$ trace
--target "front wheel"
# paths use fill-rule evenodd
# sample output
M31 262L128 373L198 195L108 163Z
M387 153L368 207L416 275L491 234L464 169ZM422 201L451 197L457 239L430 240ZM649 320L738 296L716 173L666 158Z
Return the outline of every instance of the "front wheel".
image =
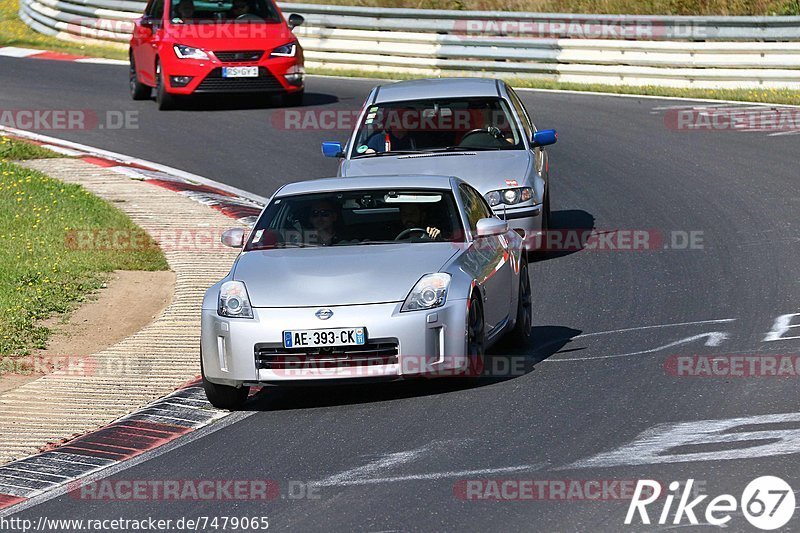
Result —
M139 82L134 60L132 53L130 56L129 69L129 79L130 95L133 100L144 100L150 98L152 89L148 86Z
M156 92L156 101L159 110L168 110L173 108L175 104L175 97L167 92L166 87L166 76L163 71L159 62L156 66L156 77L157 81Z
M520 267L519 277L518 304L514 329L510 332L509 337L514 344L524 347L528 344L531 338L532 318L532 295L527 262L523 261Z
M483 374L485 362L485 327L484 316L480 298L474 294L469 303L469 308L466 327L466 348L467 368L463 374L463 376L469 379L475 380Z
M211 405L217 408L230 410L234 410L242 406L248 397L250 387L242 386L238 388L230 386L215 384L207 380L204 373L201 354L201 373L203 388L207 398Z

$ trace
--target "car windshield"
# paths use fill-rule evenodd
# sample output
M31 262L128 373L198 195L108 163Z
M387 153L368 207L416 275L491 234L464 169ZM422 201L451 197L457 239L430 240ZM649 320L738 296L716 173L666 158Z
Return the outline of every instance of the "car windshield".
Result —
M245 250L317 246L350 246L395 243L460 242L464 240L464 231L452 192L448 190L418 190L377 189L373 190L296 195L278 198L271 202L259 219L246 245Z
M171 0L170 11L171 22L177 24L195 24L221 22L252 23L279 23L281 18L272 0L226 0L217 2L200 0Z
M494 150L523 149L524 145L521 135L508 104L501 98L494 97L437 99L391 102L374 105L369 107L358 130L352 153L353 158L375 156L384 153L423 152L427 151Z

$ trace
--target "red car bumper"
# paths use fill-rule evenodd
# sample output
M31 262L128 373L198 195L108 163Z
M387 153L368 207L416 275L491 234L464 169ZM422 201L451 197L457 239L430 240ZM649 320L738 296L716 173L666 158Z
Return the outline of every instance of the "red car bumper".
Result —
M210 60L184 59L177 58L171 49L161 53L161 67L165 75L167 93L179 95L186 95L204 93L240 93L255 92L281 94L295 93L304 90L303 74L303 60L300 51L296 57L270 57L269 51L264 51L260 58L254 59L259 52L208 52ZM237 78L223 78L223 67L257 66L259 71L258 77ZM220 59L217 54L226 59L234 59L224 61ZM243 54L237 56L228 54Z

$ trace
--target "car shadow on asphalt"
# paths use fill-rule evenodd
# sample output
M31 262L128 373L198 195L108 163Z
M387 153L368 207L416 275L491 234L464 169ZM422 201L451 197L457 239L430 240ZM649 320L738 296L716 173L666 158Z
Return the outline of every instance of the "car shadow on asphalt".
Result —
M511 347L506 341L501 341L490 349L484 360L481 378L446 377L400 381L300 386L265 386L243 406L242 411L274 411L315 408L380 402L446 394L495 384L523 377L533 371L538 364L554 354L570 350L563 349L574 337L581 334L581 330L560 326L537 326L532 328L530 345Z
M545 251L529 252L528 257L529 262L538 262L566 256L581 251L584 247L586 235L595 230L595 218L592 214L579 209L551 211L550 229L544 238Z
M309 107L334 104L339 101L337 96L325 93L306 92L302 104L298 106L282 107L277 97L255 93L216 95L218 94L198 94L187 97L178 98L175 103L174 111L224 111L258 109L297 109Z

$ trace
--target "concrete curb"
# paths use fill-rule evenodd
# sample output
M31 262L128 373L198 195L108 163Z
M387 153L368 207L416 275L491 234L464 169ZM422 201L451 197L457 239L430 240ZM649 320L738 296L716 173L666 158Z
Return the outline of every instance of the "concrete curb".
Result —
M0 465L0 490L0 509L11 507L39 494L162 445L229 414L212 408L198 386L199 360L199 309L204 290L225 275L238 252L219 245L219 231L232 225L231 217L243 224L251 222L261 209L261 203L212 186L214 182L198 183L130 160L122 162L76 146L68 147L54 138L39 138L38 144L55 148L73 158L35 160L21 163L62 181L76 183L117 206L161 244L170 267L176 272L176 286L172 303L153 323L117 344L82 361L77 367L62 369L0 395ZM183 383L188 383L177 392L158 400ZM41 454L17 460L43 449Z

